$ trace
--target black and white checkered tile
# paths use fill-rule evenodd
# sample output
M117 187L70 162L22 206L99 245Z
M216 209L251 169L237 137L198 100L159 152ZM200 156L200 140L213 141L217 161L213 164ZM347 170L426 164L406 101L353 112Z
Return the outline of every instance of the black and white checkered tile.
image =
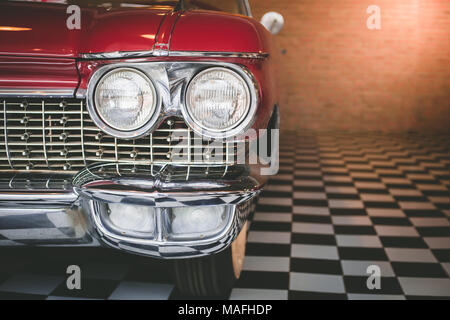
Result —
M284 133L281 140L280 173L271 179L260 200L248 234L247 255L242 276L231 293L230 299L381 299L450 298L450 136L439 136L364 134L316 134L315 133ZM183 299L174 289L170 276L170 263L163 261L150 261L142 257L123 254L104 249L0 248L0 298L52 299L73 298L116 299ZM66 267L73 264L80 265L82 272L82 291L71 291L66 288ZM381 270L381 289L369 290L366 285L368 276L366 272L369 265L378 265Z

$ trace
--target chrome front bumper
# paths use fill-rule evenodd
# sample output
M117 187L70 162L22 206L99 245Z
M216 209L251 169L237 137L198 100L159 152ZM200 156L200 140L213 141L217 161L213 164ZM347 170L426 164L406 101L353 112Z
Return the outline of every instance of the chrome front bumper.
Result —
M107 246L129 252L161 258L186 258L206 255L218 252L228 247L240 232L250 212L253 201L265 183L265 178L252 171L249 166L207 167L178 166L140 167L115 164L103 164L90 167L80 172L73 178L61 175L49 177L34 174L0 175L0 245L79 246ZM209 238L174 241L166 239L161 224L157 228L158 235L153 239L139 239L107 230L99 217L99 204L116 203L154 207L160 216L165 214L171 208L193 206L212 206L225 205L233 209L232 218L221 233Z

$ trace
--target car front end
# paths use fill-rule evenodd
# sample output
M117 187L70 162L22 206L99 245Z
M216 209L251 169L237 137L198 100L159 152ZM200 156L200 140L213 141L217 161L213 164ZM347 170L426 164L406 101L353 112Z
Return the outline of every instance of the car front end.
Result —
M142 9L98 6L81 7L82 23L80 30L58 31L46 40L45 33L67 17L66 6L58 4L26 4L19 2L5 3L2 11L4 28L0 34L4 39L0 55L0 138L3 143L0 148L0 245L89 246L104 246L151 257L169 259L190 259L219 253L230 247L245 231L246 221L267 178L261 171L261 164L247 159L258 159L249 146L264 140L260 130L277 129L279 121L270 73L272 66L267 43L254 35L260 33L267 36L261 25L246 17L203 11L190 11L179 6L182 2L156 1L143 16ZM218 40L224 38L230 25L242 31L242 41L227 42L228 48ZM30 17L33 8L54 19L45 21ZM213 22L219 27L198 32L199 28ZM123 35L123 27L132 20L135 24ZM25 18L19 22L15 19L20 14ZM28 39L30 43L26 47L21 44ZM212 40L205 44L202 36ZM56 38L64 39L56 46ZM140 41L129 42L136 36Z

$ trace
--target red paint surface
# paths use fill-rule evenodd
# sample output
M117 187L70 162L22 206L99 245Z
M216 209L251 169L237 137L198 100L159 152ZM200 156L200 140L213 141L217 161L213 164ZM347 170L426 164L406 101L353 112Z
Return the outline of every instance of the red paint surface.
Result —
M78 75L74 59L60 59L48 58L28 57L0 56L0 87L5 88L49 88L58 88L62 89L71 88L75 89L78 84Z
M268 52L270 48L269 40L270 36L268 32L260 23L253 19L247 17L222 13L205 11L188 11L181 16L175 26L171 41L171 50L176 51L205 51L228 52Z
M153 9L127 8L113 8L109 11L104 8L96 7L81 7L81 30L69 30L66 25L66 20L70 15L66 13L67 5L40 3L8 2L0 2L0 26L22 28L28 30L18 31L3 31L0 27L0 55L18 55L56 57L77 57L82 53L125 51L139 51L152 50L155 42L155 38L160 24L166 13L170 12L171 7L159 7Z

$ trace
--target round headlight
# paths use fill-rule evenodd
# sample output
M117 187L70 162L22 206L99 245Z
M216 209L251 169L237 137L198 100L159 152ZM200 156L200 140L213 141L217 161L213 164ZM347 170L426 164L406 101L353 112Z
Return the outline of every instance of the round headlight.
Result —
M101 78L96 87L94 92L95 110L98 116L106 126L118 131L120 133L109 132L105 126L101 126L104 130L113 135L126 137L134 134L130 132L135 131L147 125L155 112L157 104L156 90L151 80L143 73L135 69L129 68L118 68L107 73ZM120 132L128 132L122 135Z
M252 103L252 97L249 86L243 77L235 71L226 68L218 67L214 67L205 70L196 75L189 84L186 94L186 110L189 117L195 125L208 132L217 133L222 136L230 136L233 130L242 124L251 120L250 110Z

